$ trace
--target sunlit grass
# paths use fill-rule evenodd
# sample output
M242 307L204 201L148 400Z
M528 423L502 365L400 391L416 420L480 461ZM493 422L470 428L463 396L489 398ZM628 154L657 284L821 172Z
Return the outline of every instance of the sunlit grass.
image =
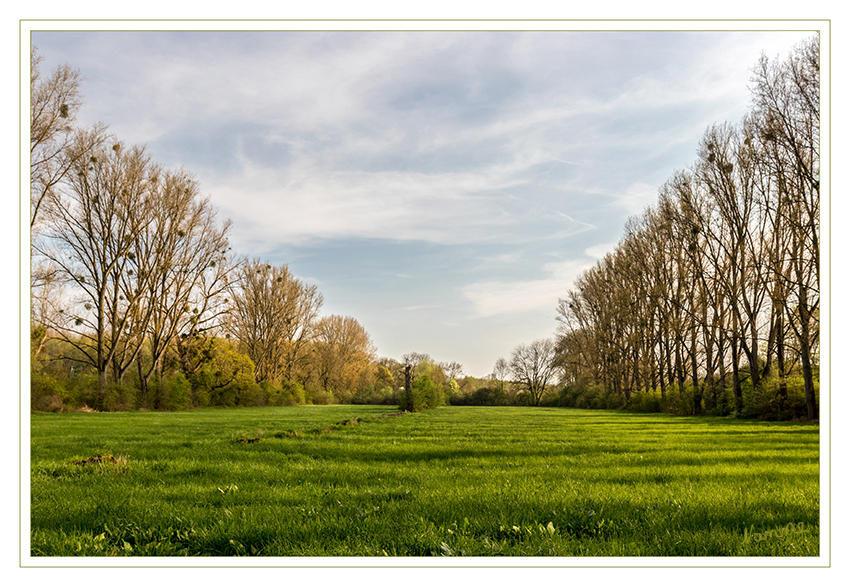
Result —
M818 426L542 408L446 408L379 419L389 409L370 405L193 411L176 413L34 414L32 422L32 554L54 556L144 555L377 556L814 556L819 553ZM122 463L106 463L100 469L72 463L96 455L121 455ZM763 534L789 524L805 529L785 536Z

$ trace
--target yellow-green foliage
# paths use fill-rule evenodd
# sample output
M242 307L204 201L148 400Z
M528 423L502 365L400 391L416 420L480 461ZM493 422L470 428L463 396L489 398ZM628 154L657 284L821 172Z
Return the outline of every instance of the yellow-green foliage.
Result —
M807 414L804 381L801 371L797 371L784 378L773 375L762 380L759 387L745 396L747 413L759 418L769 420L780 420L804 418ZM819 404L819 385L818 378L814 378L816 400ZM781 384L785 382L785 394L782 393Z

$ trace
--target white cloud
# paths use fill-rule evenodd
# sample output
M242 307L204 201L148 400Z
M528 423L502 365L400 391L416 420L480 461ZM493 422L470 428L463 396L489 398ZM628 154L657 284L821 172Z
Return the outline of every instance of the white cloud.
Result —
M622 207L631 215L636 215L642 213L646 207L656 203L658 196L658 187L649 185L644 183L635 183L628 187L625 194L615 200L615 204Z
M519 281L491 280L474 283L461 288L462 293L466 299L472 303L475 317L483 317L533 311L549 311L553 314L559 298L563 297L581 272L591 267L592 263L582 260L571 260L548 263L543 267L550 275L542 279Z
M588 247L585 251L586 255L595 259L602 259L607 253L612 252L616 247L618 243L604 243Z
M318 246L302 257L298 271L329 294L338 291L336 313L373 316L375 339L395 344L400 354L414 348L447 358L481 362L480 374L524 337L530 340L550 330L555 307L579 274L616 245L592 243L616 239L628 214L637 214L657 200L657 182L691 161L695 145L706 124L739 117L748 107L747 80L760 51L784 53L807 33L555 33L389 33L214 34L35 33L33 38L54 66L65 60L82 71L85 102L80 123L104 120L124 142L148 144L155 159L167 152L168 164L186 164L225 216L233 218L233 248L260 257L315 240L366 237L447 244L468 243L499 244L492 250L474 246L481 263L447 259L439 280L442 295L433 314L427 311L434 299L420 294L426 279L417 266L389 269L376 279L338 283L351 259L323 257ZM521 279L546 257L531 258L530 250L543 244L574 259L549 263L537 279ZM412 307L421 327L400 329L387 307ZM448 316L464 325L449 336L439 323ZM432 333L422 345L409 338L417 331ZM593 241L568 236L595 229ZM462 320L471 304L475 324Z
M405 241L419 240L444 244L495 242L503 243L560 238L596 228L559 211L548 210L544 200L534 205L535 209L509 192L530 182L522 175L540 159L521 155L503 165L492 162L468 170L427 173L420 171L368 171L323 165L323 159L306 155L286 167L276 168L262 166L246 158L240 158L240 173L218 177L213 173L211 182L204 182L224 216L234 219L236 231L241 231L253 241L265 240L271 244L302 243L315 239L382 238Z

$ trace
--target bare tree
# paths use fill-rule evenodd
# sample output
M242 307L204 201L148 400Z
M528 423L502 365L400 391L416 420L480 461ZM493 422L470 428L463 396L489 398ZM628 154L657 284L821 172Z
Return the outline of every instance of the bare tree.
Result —
M504 383L510 371L509 365L504 357L499 357L495 363L493 370L493 375L499 383L499 390L504 392Z
M238 279L230 289L232 307L228 320L228 331L240 344L241 349L255 362L257 380L278 382L289 380L293 377L296 364L302 356L305 344L313 333L314 328L323 299L315 285L308 286L294 276L286 265L273 266L256 259L242 265L238 273Z
M514 380L521 384L528 393L532 405L538 405L547 392L547 387L554 377L556 368L555 361L555 345L551 339L539 339L527 345L521 344L515 348L511 356L510 367Z
M819 262L820 258L819 155L819 39L813 36L796 47L785 61L771 61L763 56L754 71L753 89L758 125L767 162L775 179L774 213L780 220L789 237L784 249L785 264L776 258L774 277L782 282L783 291L793 292L794 302L786 305L787 323L795 333L800 351L808 418L818 417L814 387L813 358L819 334Z
M40 65L44 59L33 46L31 52L30 121L30 150L31 179L30 226L33 239L37 239L44 210L55 196L58 185L77 161L88 156L105 138L105 128L100 124L87 131L75 130L76 115L82 104L79 72L66 65L59 66L48 76L42 76ZM33 359L37 358L53 331L51 324L55 323L63 290L60 272L56 265L37 253L37 249L31 249L31 291Z
M691 406L677 406L698 413L704 397L718 408L718 390L727 386L729 373L738 410L743 407L743 383L748 377L756 394L762 394L761 379L773 375L774 359L780 397L784 395L789 356L796 355L802 368L808 417L817 417L815 386L819 325L819 50L816 36L798 46L784 63L763 58L753 72L755 109L737 125L725 123L710 126L699 145L697 162L690 171L678 171L660 188L657 204L627 223L625 236L616 249L576 279L573 289L558 303L558 361L568 381L588 380L618 394L640 386L661 391L662 409L666 404L666 392L674 383L683 391L689 381L694 393Z
M230 263L227 257L229 221L219 225L216 219L216 212L207 199L200 197L198 183L183 170L173 172L158 170L154 187L147 202L151 209L151 219L138 236L134 250L135 271L124 276L122 285L126 298L137 294L142 298L135 308L133 329L146 340L145 352L131 356L122 368L126 370L134 359L139 371L142 401L146 401L149 383L154 373L161 371L163 356L177 341L179 336L195 337L204 326L203 322L213 319L209 311L217 302L215 298L224 295L230 276Z
M77 114L83 103L79 88L81 79L79 72L66 64L60 65L47 77L41 76L40 65L43 59L34 46L31 51L30 125L31 159L31 228L37 224L41 210L53 195L55 188L79 159L85 157L103 141L105 129L101 124L88 131L79 131L74 128Z
M463 367L460 363L452 361L454 362L441 362L439 365L445 375L446 379L450 380L452 379L456 380L462 378L464 373Z
M34 249L56 266L63 281L73 288L58 314L60 318L52 326L64 336L98 372L100 391L105 389L109 370L120 353L124 352L134 334L130 327L141 297L134 293L129 296L121 281L137 266L135 252L136 242L151 219L150 209L146 204L152 190L150 157L141 148L123 149L117 143L112 149L98 148L87 159L77 158L64 189L46 212L47 228L44 237L38 240ZM87 149L89 145L75 143L71 148Z

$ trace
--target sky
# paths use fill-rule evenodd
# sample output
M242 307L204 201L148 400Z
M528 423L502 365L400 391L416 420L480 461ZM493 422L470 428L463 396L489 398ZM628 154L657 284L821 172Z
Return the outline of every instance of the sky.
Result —
M322 313L354 316L371 335L380 356L397 358L412 351L430 354L436 361L461 362L467 375L484 376L519 344L556 334L556 306L579 274L615 248L628 218L655 202L658 188L676 171L693 164L699 139L711 123L736 122L750 109L749 74L761 54L784 58L794 45L810 35L807 31L685 32L496 31L105 32L89 31L34 31L30 38L44 57L43 72L65 62L81 71L84 105L77 120L84 126L103 121L123 143L145 145L157 163L193 172L223 219L232 219L231 244L236 253L289 267L301 280L316 285L325 298Z

